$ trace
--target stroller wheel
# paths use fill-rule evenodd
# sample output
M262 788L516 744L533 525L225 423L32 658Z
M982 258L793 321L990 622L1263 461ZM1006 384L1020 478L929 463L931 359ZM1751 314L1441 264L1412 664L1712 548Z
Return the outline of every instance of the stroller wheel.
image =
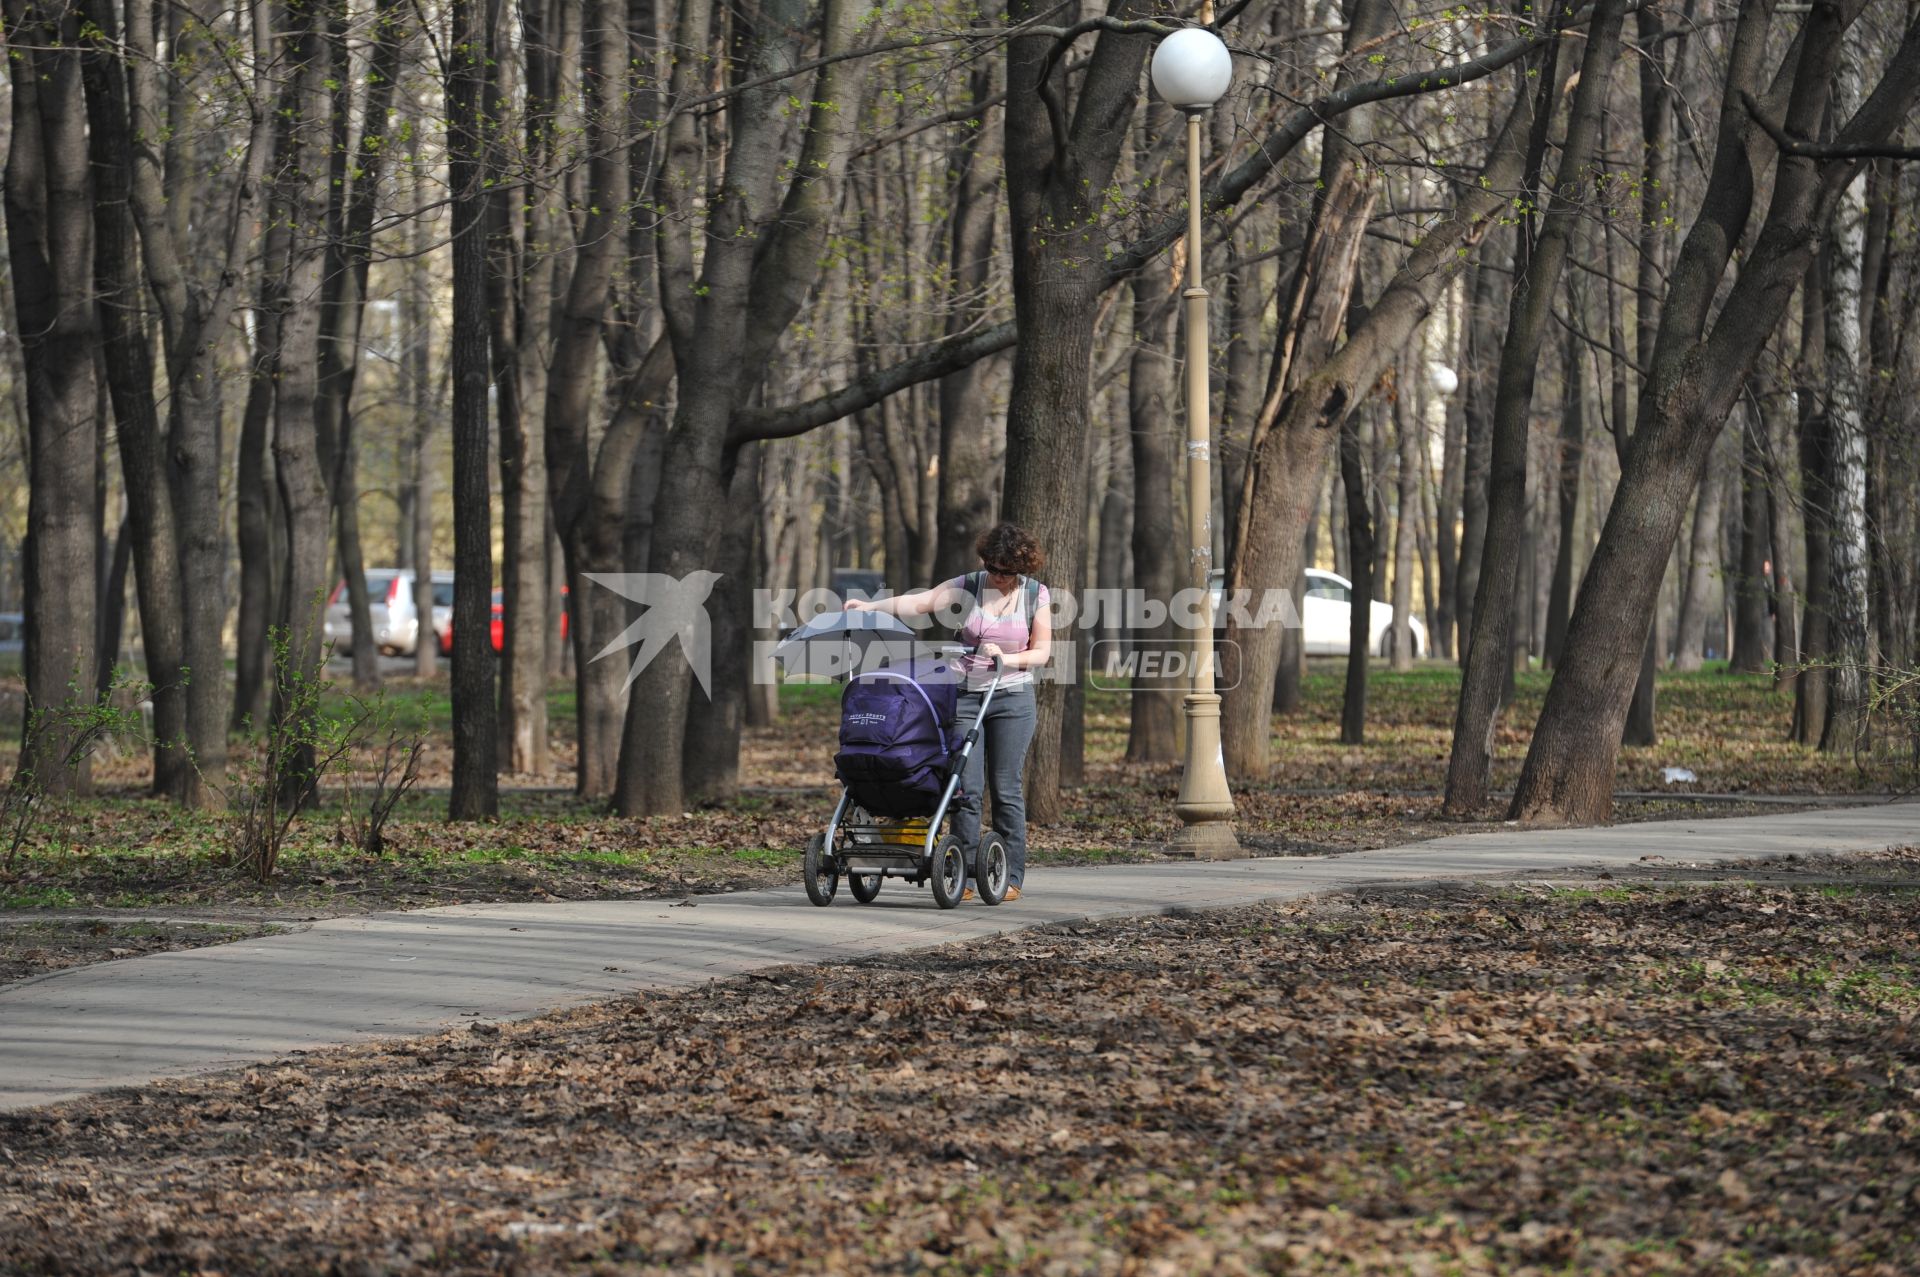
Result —
M932 891L936 902L942 910L956 907L962 900L968 875L965 851L958 839L951 834L941 839L934 851L931 878Z
M995 835L989 835L980 847L974 872L974 883L981 901L988 905L999 905L1005 900L1009 882L1009 863L1007 849L1002 839Z
M882 874L864 874L858 875L849 873L847 877L848 883L854 897L859 903L866 904L873 902L879 895L882 883Z
M804 860L804 882L808 897L814 905L823 907L831 904L837 891L839 876L837 865L826 852L824 834L814 834L806 844Z

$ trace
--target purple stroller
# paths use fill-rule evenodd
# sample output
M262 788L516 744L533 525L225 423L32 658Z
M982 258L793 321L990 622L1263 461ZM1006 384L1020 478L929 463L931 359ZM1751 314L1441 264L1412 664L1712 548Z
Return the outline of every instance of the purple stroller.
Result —
M805 855L805 884L810 900L820 907L832 903L843 875L857 901L871 904L888 876L931 885L935 902L945 910L961 903L970 877L983 903L996 906L1005 899L1009 878L1008 854L1002 839L988 832L976 852L943 828L1001 676L999 669L984 691L978 716L962 730L955 720L961 672L950 660L969 649L942 647L943 661L909 662L860 674L849 682L843 695L840 746L834 762L843 790L825 832L809 839Z

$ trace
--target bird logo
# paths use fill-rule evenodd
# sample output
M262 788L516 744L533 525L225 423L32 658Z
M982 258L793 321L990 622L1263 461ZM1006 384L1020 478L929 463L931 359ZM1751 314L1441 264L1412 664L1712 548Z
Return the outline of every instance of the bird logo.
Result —
M676 638L702 691L710 697L712 626L704 605L722 574L698 569L680 578L658 573L587 573L586 578L643 607L642 614L592 658L594 662L620 651L639 646L623 687L630 687L646 667Z

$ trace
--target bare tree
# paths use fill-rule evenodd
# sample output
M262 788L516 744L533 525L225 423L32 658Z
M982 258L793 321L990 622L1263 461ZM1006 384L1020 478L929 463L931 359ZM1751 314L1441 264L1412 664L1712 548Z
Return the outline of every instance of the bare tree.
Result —
M1773 16L1770 5L1743 6L1729 54L1712 170L1702 205L1668 283L1653 360L1618 488L1571 623L1566 660L1556 672L1515 796L1510 816L1535 822L1599 821L1611 810L1613 766L1660 577L1691 493L1702 475L1713 441L1813 255L1823 228L1861 161L1779 155L1768 212L1739 273L1709 325L1733 251L1745 235L1755 201L1753 173L1777 147L1746 106L1763 115L1786 108L1784 131L1794 137L1811 137L1821 123L1843 32L1858 6L1816 6L1809 14L1773 90L1766 89L1766 47ZM1920 21L1910 25L1879 86L1836 136L1842 146L1881 142L1904 120L1920 87Z
M77 11L51 0L5 0L6 33L11 59L12 132L6 166L5 197L9 266L26 383L29 502L25 557L26 717L19 773L45 792L85 792L90 786L90 762L84 751L69 768L77 731L63 708L91 700L95 660L94 592L96 571L95 392L91 204Z
M452 216L453 300L451 340L455 590L453 606L453 775L449 814L452 820L485 819L498 811L497 708L490 631L493 576L488 411L490 373L486 222L488 196L486 152L491 110L487 100L489 39L481 0L452 0L446 69L448 173Z

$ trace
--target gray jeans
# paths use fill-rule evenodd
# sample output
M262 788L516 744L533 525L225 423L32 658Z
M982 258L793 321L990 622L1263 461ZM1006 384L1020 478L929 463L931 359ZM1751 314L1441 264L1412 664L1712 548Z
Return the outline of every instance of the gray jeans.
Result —
M963 795L954 801L952 830L970 854L980 842L981 795L990 788L992 800L992 825L1007 847L1010 886L1023 885L1027 850L1023 776L1024 762L1036 728L1035 698L1031 684L996 691L963 774ZM983 693L965 691L959 698L957 723L965 731L979 713Z

